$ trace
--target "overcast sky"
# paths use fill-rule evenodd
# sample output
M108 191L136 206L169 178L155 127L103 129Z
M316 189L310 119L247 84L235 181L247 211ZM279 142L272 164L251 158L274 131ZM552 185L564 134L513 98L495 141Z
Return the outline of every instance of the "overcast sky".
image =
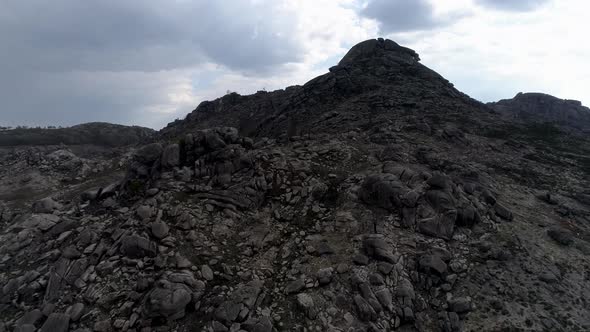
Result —
M590 105L590 93L587 87L590 80L590 44L587 37L590 27L587 17L590 7L587 0L287 0L26 0L1 0L0 8L0 125L68 125L96 121L143 125L158 129L177 118L183 118L202 101L217 98L230 90L243 94L301 84L325 72L340 59L352 45L369 38L386 37L417 51L425 65L435 70L455 84L458 89L483 102L513 97L517 92L536 91L581 101L586 105Z

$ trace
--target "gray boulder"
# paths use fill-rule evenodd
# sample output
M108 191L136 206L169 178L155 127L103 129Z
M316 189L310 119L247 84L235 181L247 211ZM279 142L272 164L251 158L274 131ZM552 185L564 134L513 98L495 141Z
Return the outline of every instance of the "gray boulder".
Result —
M122 240L120 249L122 254L131 258L155 257L157 253L157 248L156 244L148 239L141 237L137 235L131 235L129 236L125 236Z
M146 302L144 306L144 311L148 317L163 317L169 320L174 320L184 317L186 306L190 303L192 298L190 290L186 285L179 283L172 283L166 280L161 280L157 282L156 287L147 295Z
M137 151L134 156L135 160L145 165L149 165L156 161L162 154L163 149L161 143L153 143L144 146Z
M69 325L70 319L69 315L58 313L51 313L41 328L39 332L67 332L69 329Z
M169 168L177 166L180 164L180 148L178 144L169 144L164 150L162 154L162 156L161 163L162 167Z
M32 212L37 213L52 213L56 210L60 210L62 207L61 203L55 202L52 198L48 197L47 197L33 203L32 208Z

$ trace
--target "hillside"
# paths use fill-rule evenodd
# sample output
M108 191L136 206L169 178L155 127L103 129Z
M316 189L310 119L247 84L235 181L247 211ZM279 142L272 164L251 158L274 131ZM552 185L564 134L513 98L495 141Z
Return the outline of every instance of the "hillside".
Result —
M156 132L152 129L136 126L126 126L107 123L96 122L92 123L87 123L65 128L48 129L42 128L17 128L9 130L0 131L0 146L44 145L80 145L89 144L110 147L115 147L136 144L144 141L149 138Z
M590 109L586 107L582 106L581 102L576 100L564 100L550 95L539 93L519 93L514 98L501 100L497 102L488 104L496 111L501 113L506 118L523 123L538 123L549 122L567 129L572 129L590 133Z
M129 157L124 178L105 184L61 186L59 191L24 208L6 205L0 209L0 329L55 331L250 331L590 331L590 158L589 137L546 121L516 121L458 91L450 82L420 63L419 54L390 40L376 39L356 44L331 71L300 86L246 96L232 94L201 104L183 120L175 121L156 134L153 143L142 145ZM16 167L1 176L8 179L19 171Z

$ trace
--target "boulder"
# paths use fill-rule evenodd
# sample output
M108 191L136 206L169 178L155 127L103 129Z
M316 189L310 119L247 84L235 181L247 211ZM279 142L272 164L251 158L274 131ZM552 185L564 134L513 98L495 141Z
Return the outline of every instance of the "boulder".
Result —
M67 332L69 329L70 316L65 314L59 313L51 313L41 328L39 332Z
M151 224L151 231L153 236L158 239L162 239L166 237L169 233L169 228L167 224L165 222L161 221L157 221Z
M374 205L386 209L392 209L402 207L402 197L409 191L405 185L398 180L396 176L390 174L385 176L374 175L368 176L363 182L359 191L359 196L361 200L370 205Z
M315 306L313 298L308 294L304 293L297 294L296 299L296 300L299 307L306 315L309 319L313 320L317 318L317 314L318 314L317 310Z
M394 264L397 263L393 255L391 246L386 242L382 235L378 234L372 234L366 236L363 240L363 248L367 256L383 261Z
M154 163L162 154L163 148L160 143L153 143L144 146L135 152L134 158L139 162L145 165L150 165Z
M296 279L288 284L285 288L285 293L288 294L298 293L299 292L305 288L305 281L302 279Z
M167 168L171 168L179 165L180 163L180 148L178 144L170 144L163 150L161 162L162 167Z
M498 202L496 202L496 204L494 206L494 212L500 217L508 221L512 221L513 217L513 215L511 211L503 205Z
M421 270L427 273L434 273L439 275L443 275L447 270L447 265L439 256L435 255L425 255L420 258L419 262L419 266Z
M447 240L451 239L453 235L454 231L455 224L457 217L457 210L450 210L446 212L427 219L419 220L417 224L417 229L419 232L430 236L437 237Z
M60 210L62 207L62 205L51 198L47 197L33 203L32 208L32 212L37 213L52 213L56 210Z
M120 249L122 254L128 257L132 258L155 257L157 253L157 248L156 244L148 239L142 237L137 235L131 235L129 236L125 236L121 241L121 245Z
M178 319L184 317L186 307L192 300L190 289L186 285L179 283L173 283L166 280L161 280L156 283L156 287L150 291L146 298L144 309L145 314L149 317L163 317L172 320Z

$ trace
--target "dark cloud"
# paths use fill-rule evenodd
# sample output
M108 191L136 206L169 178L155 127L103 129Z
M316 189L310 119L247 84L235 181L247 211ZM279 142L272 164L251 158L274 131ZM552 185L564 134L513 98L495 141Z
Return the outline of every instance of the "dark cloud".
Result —
M426 0L372 0L361 12L361 16L377 20L380 26L381 33L391 33L413 31L433 29L434 28L447 23L448 21L435 17L433 8L430 2Z
M286 17L274 21L276 6L269 2L254 2L243 0L229 2L204 0L184 1L145 0L102 0L98 1L58 0L49 1L39 0L24 1L16 0L3 0L0 6L0 41L3 46L2 61L37 70L57 71L62 70L134 70L153 71L193 65L208 60L234 69L245 70L258 70L297 60L300 53L298 42L291 37L294 24Z
M176 104L171 102L169 96L182 89L185 82L174 73L166 72L78 72L23 72L19 75L12 77L10 83L0 78L0 124L13 126L25 124L31 126L60 125L67 126L85 122L100 121L158 127L192 109L196 105L190 104Z
M281 5L273 0L237 0L233 1L185 0L51 0L1 0L0 5L0 46L0 124L59 125L91 121L105 121L144 124L157 126L156 119L166 113L146 114L147 110L160 106L170 108L172 96L180 90L179 75L175 70L192 70L205 64L213 63L241 73L263 75L281 70L283 64L300 61L303 51L295 33L297 22L283 12Z
M534 10L540 7L549 2L549 0L476 0L476 3L486 7L495 9L500 10L521 12L530 11Z

